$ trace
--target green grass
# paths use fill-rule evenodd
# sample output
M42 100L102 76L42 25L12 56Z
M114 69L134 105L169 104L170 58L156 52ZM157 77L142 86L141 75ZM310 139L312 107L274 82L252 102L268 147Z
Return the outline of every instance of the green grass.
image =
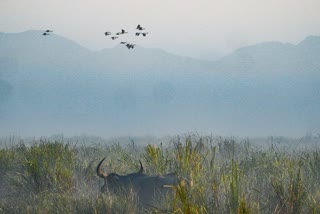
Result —
M2 138L0 146L0 213L320 213L320 151L318 146L319 138L313 138L313 144L305 142L298 143L294 140L269 138L264 144L252 142L248 139L240 140L229 138L190 135L183 137L173 137L165 142L148 139L148 142L139 143L139 139L125 142L105 142L99 138L76 140L72 139L56 140L58 139L21 140L6 142ZM95 171L97 164L103 157L107 157L104 166L111 172L122 174L137 172L140 166L138 161L141 160L147 175L164 174L173 172L188 179L188 181L182 180L178 186L172 187L172 194L167 196L160 207L144 207L138 204L134 193L120 195L100 194L99 190L103 183L102 179L98 178Z

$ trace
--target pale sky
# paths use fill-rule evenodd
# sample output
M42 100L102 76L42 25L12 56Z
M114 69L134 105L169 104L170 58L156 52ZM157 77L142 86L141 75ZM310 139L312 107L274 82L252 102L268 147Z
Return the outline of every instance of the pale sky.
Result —
M216 53L222 54L243 46L254 44L265 41L273 41L288 42L296 44L309 35L320 35L320 0L181 0L45 0L0 0L0 32L20 32L32 29L36 30L53 29L56 34L69 38L92 50L98 50L114 46L119 43L103 36L105 31L118 31L123 28L133 32L137 24L145 26L150 33L147 38L131 39L139 45L146 47L160 48L173 53L189 56L209 58Z

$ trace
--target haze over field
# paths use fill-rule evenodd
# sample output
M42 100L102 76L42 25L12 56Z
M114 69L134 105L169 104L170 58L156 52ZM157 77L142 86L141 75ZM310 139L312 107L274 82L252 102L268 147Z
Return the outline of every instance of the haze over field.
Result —
M320 28L320 0L267 0L221 1L215 0L185 1L154 1L140 0L132 1L72 0L68 1L56 0L43 1L37 0L22 1L14 0L0 0L0 135L18 135L37 136L63 133L67 135L82 134L106 136L133 135L153 135L176 134L192 131L225 135L258 136L275 135L300 136L310 132L320 133ZM120 44L120 40L112 40L103 33L107 31L118 32L123 28L130 33L121 36L125 41L137 44L131 51ZM137 24L144 26L149 34L145 37L134 36ZM48 36L41 35L47 29L55 31Z
M66 38L53 34L47 37L42 36L42 31L27 31L22 33L0 33L0 97L1 101L0 112L1 121L0 125L1 135L13 134L35 136L62 133L71 135L84 133L105 136L132 135L152 135L173 134L196 130L202 133L254 136L261 135L275 135L298 136L310 132L319 133L320 121L320 36L309 36L296 45L287 43L269 42L241 48L217 61L199 60L170 54L160 49L152 49L139 46L130 51L122 45L100 51L91 51Z

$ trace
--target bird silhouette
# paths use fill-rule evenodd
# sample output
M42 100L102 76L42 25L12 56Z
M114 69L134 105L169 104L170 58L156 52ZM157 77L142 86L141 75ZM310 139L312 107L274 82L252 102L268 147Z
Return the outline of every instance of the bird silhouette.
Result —
M126 44L126 47L129 49L133 49L135 45L136 44L128 44L130 43Z
M110 38L113 40L114 40L118 38L119 37L117 37L114 36Z
M145 28L143 28L139 23L138 26L135 28L137 29L141 31L141 30L145 30Z
M127 32L123 29L120 30L122 31L115 34L118 35L129 33Z
M105 32L105 36L111 35L111 32Z
M49 33L45 32L41 35L45 36L50 35Z
M134 35L138 36L142 33L136 32L136 34Z
M148 33L149 32L146 32L141 34L145 37Z
M121 29L121 34L122 34L129 33L127 32L123 29Z
M49 33L50 32L54 32L51 30L46 30L45 32Z
M128 42L120 42L120 44L126 44Z

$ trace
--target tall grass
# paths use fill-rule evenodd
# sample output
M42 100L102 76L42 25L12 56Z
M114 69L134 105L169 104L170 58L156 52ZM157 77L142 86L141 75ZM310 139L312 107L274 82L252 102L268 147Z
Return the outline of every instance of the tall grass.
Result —
M25 188L28 191L35 191L38 193L44 191L62 192L66 191L70 191L73 186L73 182L72 177L73 177L74 161L75 156L74 151L70 149L68 144L64 145L63 143L59 142L49 142L45 140L40 140L40 142L33 145L25 151L21 157L20 162L22 167L19 173L22 179L21 184L21 188Z
M25 142L21 140L18 144L0 145L0 213L320 213L320 151L317 145L310 146L306 144L297 150L290 142L283 145L273 141L263 145L255 144L248 139L240 140L230 138L191 135L187 136L171 138L168 142L151 143L146 145L142 145L134 141L123 144L116 142L104 144L98 137L99 142L90 141L90 144L43 139ZM99 190L103 182L95 174L96 165L103 157L107 157L105 163L105 170L122 174L135 172L140 168L139 159L143 164L147 175L174 173L180 178L179 185L171 187L173 193L168 195L158 207L147 207L140 204L134 192L123 195L100 194Z

